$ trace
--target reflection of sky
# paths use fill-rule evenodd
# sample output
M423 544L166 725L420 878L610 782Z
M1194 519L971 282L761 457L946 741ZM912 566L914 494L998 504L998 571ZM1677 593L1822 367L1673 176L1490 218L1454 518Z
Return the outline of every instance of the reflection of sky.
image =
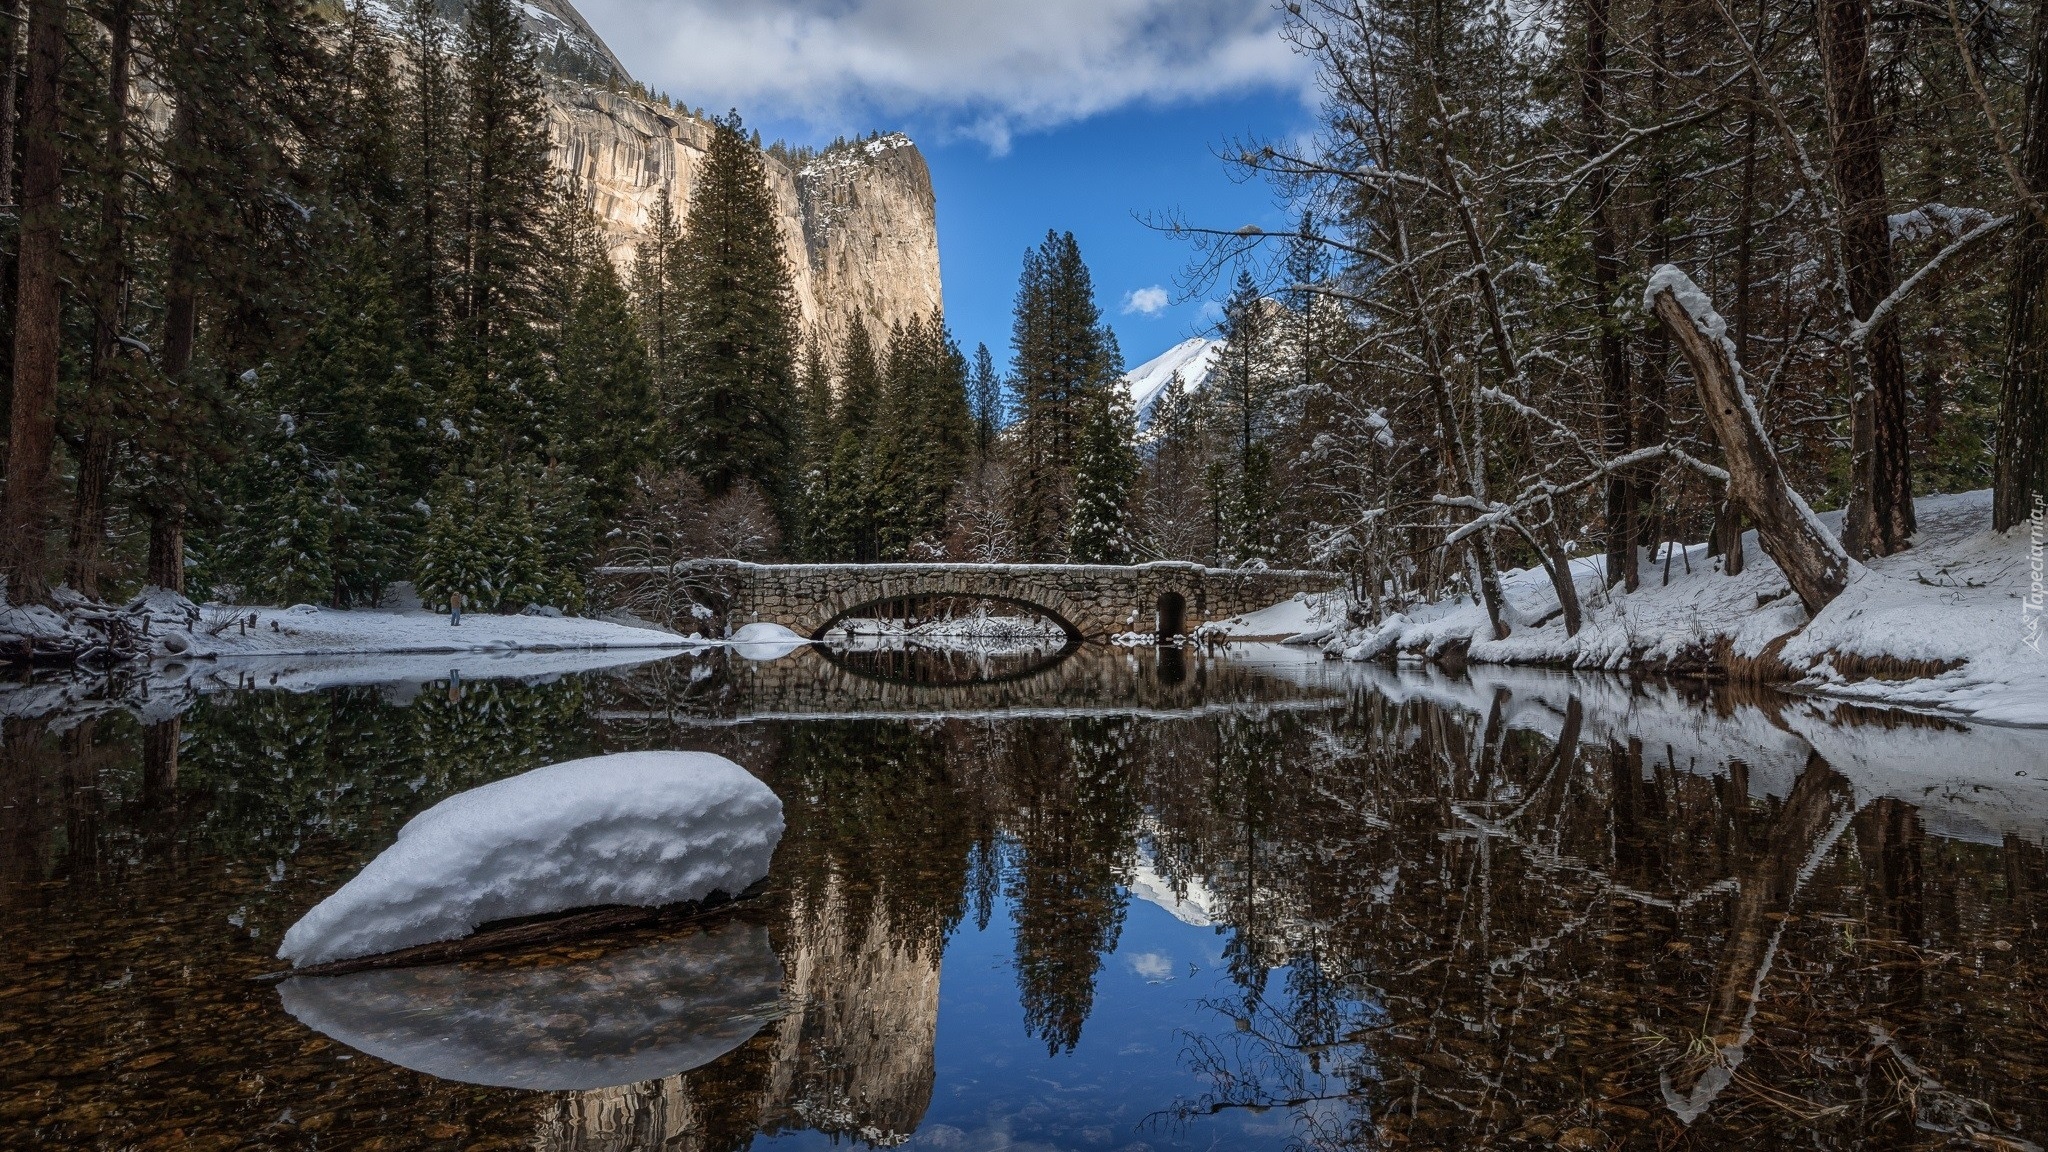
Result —
M1213 928L1189 926L1153 904L1131 899L1116 950L1098 972L1093 1008L1074 1052L1049 1057L1043 1042L1026 1034L1018 993L1010 904L1003 900L983 932L966 920L950 939L943 960L936 1050L937 1078L930 1109L908 1148L1024 1152L1059 1150L1279 1149L1287 1146L1296 1120L1285 1107L1261 1113L1233 1109L1180 1127L1161 1114L1178 1100L1193 1100L1213 1085L1186 1064L1190 1032L1204 1033L1227 1045L1237 1025L1218 1008L1244 1003L1224 966L1225 937ZM827 1148L828 1137L808 1131L777 1139L758 1138L754 1147ZM1277 995L1284 980L1276 971L1270 989Z

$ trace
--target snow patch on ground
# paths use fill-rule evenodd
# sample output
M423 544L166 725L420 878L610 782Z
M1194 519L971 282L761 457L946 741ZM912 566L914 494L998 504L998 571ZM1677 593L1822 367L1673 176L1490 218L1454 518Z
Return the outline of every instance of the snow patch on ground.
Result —
M614 649L673 649L700 646L702 642L671 633L588 618L535 614L511 615L465 614L460 626L451 626L448 615L423 611L340 610L301 604L287 608L208 605L182 610L183 598L154 589L163 610L152 612L152 653L157 659L228 658L256 656L440 653Z
M1203 638L1236 639L1291 639L1308 636L1326 636L1345 620L1345 605L1342 593L1298 593L1289 599L1256 611L1202 625L1197 634Z
M1758 658L1783 639L1778 657L1802 674L1794 690L1861 703L1913 709L2011 725L2048 725L2048 658L2027 646L2023 603L2030 590L2027 525L2002 534L1989 531L1989 491L1925 497L1915 503L1920 529L1912 548L1854 569L1847 590L1811 621L1751 532L1744 536L1745 572L1729 577L1702 544L1670 544L1647 552L1637 592L1606 588L1602 558L1574 560L1572 574L1585 612L1581 632L1568 638L1547 575L1540 567L1501 573L1511 635L1495 640L1483 607L1468 599L1420 605L1371 627L1338 629L1323 640L1326 651L1350 659L1432 659L1454 645L1469 645L1465 660L1478 664L1523 664L1606 670L1679 668L1706 663L1723 644L1735 657ZM1955 664L1948 672L1883 680L1837 670L1846 658L1893 662L1900 676ZM1839 530L1839 511L1816 516L1830 533Z
M770 789L729 759L697 752L638 752L588 758L544 767L449 797L407 822L393 845L286 931L278 955L302 966L459 938L488 922L598 905L657 906L739 893L764 876L784 828L782 804Z

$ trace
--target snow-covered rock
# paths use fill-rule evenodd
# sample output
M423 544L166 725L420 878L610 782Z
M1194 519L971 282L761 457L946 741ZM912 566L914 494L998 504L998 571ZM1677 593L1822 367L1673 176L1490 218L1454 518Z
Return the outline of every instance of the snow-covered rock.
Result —
M743 626L734 633L727 643L736 653L746 659L762 662L778 660L796 650L809 645L811 641L783 625L767 622L754 622Z
M722 756L693 752L637 752L603 756L551 765L449 797L407 822L394 844L287 930L278 954L298 967L463 937L483 923L599 905L656 906L739 893L765 876L784 827L781 802L768 787Z
M533 1090L585 1090L659 1079L704 1065L743 1043L776 1015L783 972L763 926L728 923L651 944L607 953L595 960L522 966L455 964L287 980L279 988L284 1008L302 1023L352 1048L419 1072L459 1082Z

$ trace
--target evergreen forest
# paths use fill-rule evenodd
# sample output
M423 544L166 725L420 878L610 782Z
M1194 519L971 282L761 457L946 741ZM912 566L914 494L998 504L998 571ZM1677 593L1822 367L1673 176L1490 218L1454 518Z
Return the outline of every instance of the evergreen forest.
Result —
M1298 218L1285 230L1155 220L1192 243L1185 289L1220 301L1214 359L1139 413L1075 236L1054 229L1022 259L1006 371L985 346L964 352L937 311L883 328L842 300L845 338L830 342L801 322L762 162L818 155L748 133L736 112L718 118L685 212L663 208L626 261L609 252L586 189L551 165L541 61L510 0L414 1L396 23L293 0L12 0L0 147L8 428L3 561L13 604L121 599L148 585L236 603L377 604L402 580L433 605L458 591L475 610L604 608L599 569L715 556L815 561L958 560L1322 566L1350 573L1359 612L1449 593L1477 595L1504 636L1499 573L1512 566L1549 571L1569 629L1579 617L1571 560L1595 555L1629 588L1653 577L1659 541L1708 539L1734 572L1750 527L1812 611L1840 590L1855 561L1909 548L1916 495L1993 486L1999 528L2033 517L2048 482L2048 14L2042 0L1837 0L1742 7L1725 0L1591 0L1519 10L1477 1L1288 4L1285 34L1319 69L1321 131L1298 141L1234 141L1225 160L1272 187ZM1822 536L1806 507L1844 509L1843 529Z

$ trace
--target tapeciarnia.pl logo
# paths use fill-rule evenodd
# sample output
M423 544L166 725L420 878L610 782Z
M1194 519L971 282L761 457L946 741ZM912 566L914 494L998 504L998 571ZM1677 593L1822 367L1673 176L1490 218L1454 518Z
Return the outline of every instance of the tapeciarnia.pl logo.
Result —
M2048 504L2041 493L2035 493L2032 500L2032 510L2029 518L2030 540L2029 548L2030 590L2023 602L2023 642L2038 653L2042 653L2042 624L2044 604L2048 604Z

